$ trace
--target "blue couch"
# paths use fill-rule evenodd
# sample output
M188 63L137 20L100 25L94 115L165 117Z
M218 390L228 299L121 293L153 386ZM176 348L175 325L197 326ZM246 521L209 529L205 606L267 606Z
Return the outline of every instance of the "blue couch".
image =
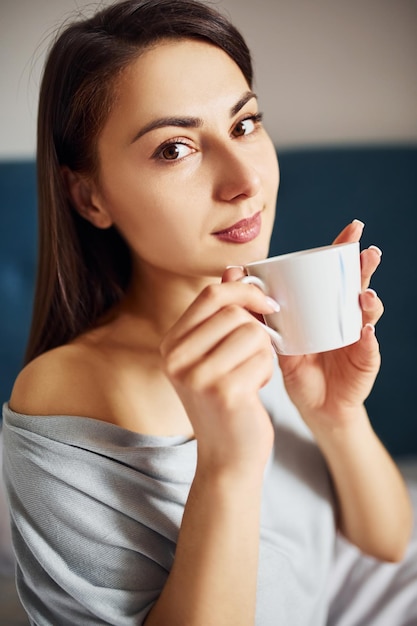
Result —
M383 249L383 260L372 285L384 300L386 311L377 328L382 354L382 369L367 404L374 427L393 455L398 456L417 455L417 432L415 364L417 345L415 318L417 299L414 283L417 265L417 146L376 146L286 150L279 153L281 177L277 219L271 246L271 255L329 243L346 223L357 217L366 223L362 246L376 244ZM20 367L30 321L36 254L36 195L35 166L33 162L0 162L0 333L0 402L7 400L14 379Z

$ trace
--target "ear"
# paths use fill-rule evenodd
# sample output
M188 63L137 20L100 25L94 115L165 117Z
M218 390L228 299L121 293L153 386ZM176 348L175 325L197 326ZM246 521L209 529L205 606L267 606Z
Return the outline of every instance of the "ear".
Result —
M68 194L75 210L85 219L98 228L105 229L110 227L113 223L110 215L99 200L97 196L94 183L84 175L73 171L64 165L61 171Z

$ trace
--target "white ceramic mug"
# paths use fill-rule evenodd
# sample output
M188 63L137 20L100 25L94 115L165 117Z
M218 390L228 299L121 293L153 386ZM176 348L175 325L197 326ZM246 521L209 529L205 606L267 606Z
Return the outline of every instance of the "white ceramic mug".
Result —
M280 305L280 311L266 316L265 321L276 351L280 354L293 355L317 353L336 349L356 342L360 337L362 322L362 314L359 302L361 287L360 256L359 243L355 242L315 248L287 254L248 264L244 267L247 274L241 281L257 285Z

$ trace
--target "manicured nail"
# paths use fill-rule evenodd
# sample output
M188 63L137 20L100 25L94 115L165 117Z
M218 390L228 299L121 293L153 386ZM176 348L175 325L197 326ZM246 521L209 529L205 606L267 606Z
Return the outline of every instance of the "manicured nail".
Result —
M272 298L268 296L265 297L267 303L274 311L275 312L279 312L280 310L280 305Z
M227 270L232 269L239 269L243 271L244 271L244 266L240 265L230 265L226 266L226 268Z
M353 223L359 224L363 229L365 225L361 220L355 218L352 222Z
M369 323L367 323L364 328L365 328L369 330L374 334L375 334L375 326L373 324Z
M361 303L365 311L371 311L373 308L375 304L377 298L377 294L376 291L371 288L367 288L361 295Z
M376 251L379 256L382 256L382 250L378 247L376 245L372 245L367 249Z

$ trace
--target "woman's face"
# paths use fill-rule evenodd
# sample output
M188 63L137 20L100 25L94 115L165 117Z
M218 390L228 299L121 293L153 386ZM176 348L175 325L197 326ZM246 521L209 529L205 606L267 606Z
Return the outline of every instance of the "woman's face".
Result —
M163 43L146 51L124 71L118 84L116 102L98 139L99 173L94 200L100 210L106 212L126 240L141 271L161 270L181 276L219 276L227 265L240 265L267 256L273 223L279 176L275 148L259 121L257 102L238 66L220 49L204 42L183 40Z

